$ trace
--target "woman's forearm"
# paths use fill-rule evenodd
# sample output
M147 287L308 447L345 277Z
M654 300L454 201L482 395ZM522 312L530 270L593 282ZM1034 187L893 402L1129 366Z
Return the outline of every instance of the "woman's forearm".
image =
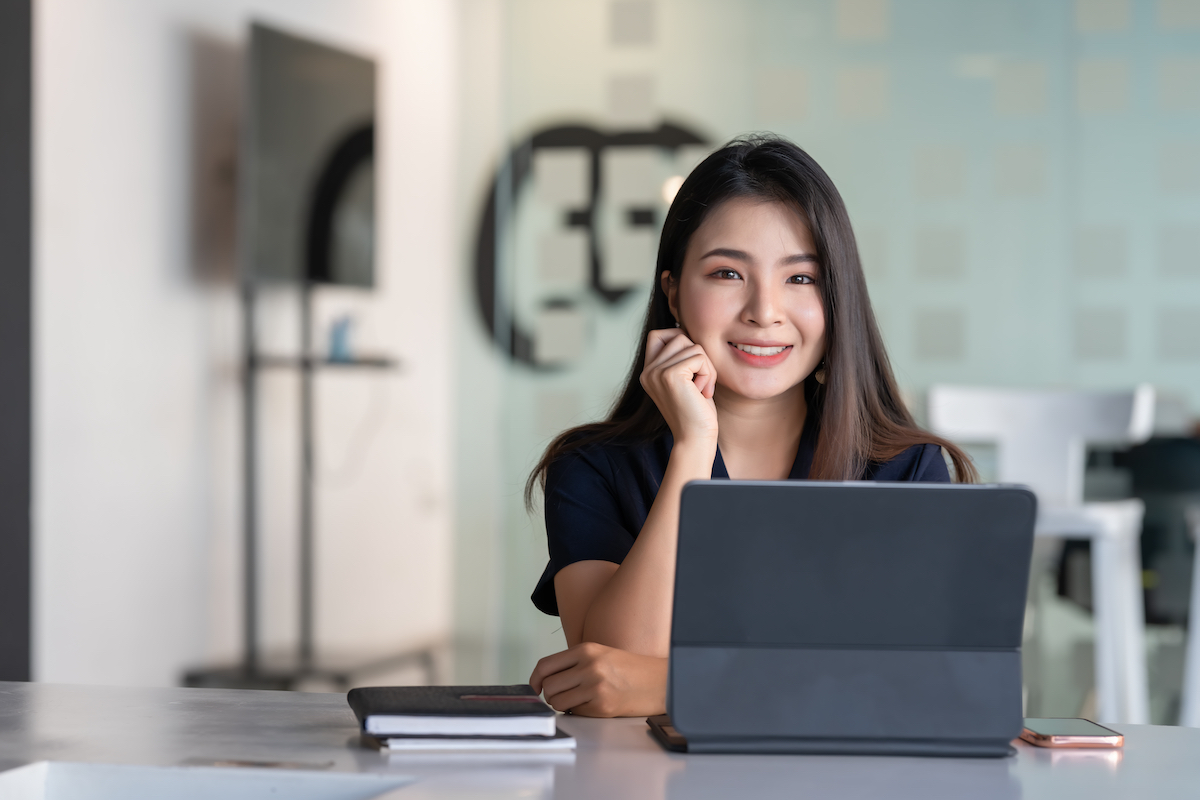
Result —
M710 478L716 447L716 442L701 441L694 443L675 443L662 483L642 529L621 565L592 601L584 620L582 639L648 656L664 657L668 655L681 490L688 481Z

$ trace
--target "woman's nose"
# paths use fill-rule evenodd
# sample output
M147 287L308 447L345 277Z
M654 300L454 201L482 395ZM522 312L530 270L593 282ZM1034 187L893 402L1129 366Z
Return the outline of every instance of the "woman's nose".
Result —
M745 322L763 327L767 327L782 322L782 306L778 288L773 286L766 282L758 281L751 283L743 316Z

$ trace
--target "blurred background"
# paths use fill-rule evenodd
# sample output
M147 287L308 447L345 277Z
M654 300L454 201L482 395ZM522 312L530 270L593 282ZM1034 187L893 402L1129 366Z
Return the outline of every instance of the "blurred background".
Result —
M658 227L683 175L708 152L738 134L770 130L795 140L827 169L850 208L873 301L899 381L921 420L930 387L952 384L1028 390L1153 391L1153 417L1141 435L1080 449L1083 500L1145 502L1139 545L1150 719L1180 721L1193 554L1186 509L1200 494L1195 416L1200 406L1200 3L1193 0L350 0L108 0L31 2L31 367L25 385L33 431L26 459L31 517L9 537L31 548L28 633L6 622L14 677L66 683L240 685L325 689L375 682L524 682L537 659L565 646L558 620L535 611L528 597L547 560L542 519L523 508L523 483L551 436L604 414L629 366L653 274ZM1049 547L1032 580L1026 647L1027 713L1043 717L1096 713L1091 583L1086 542ZM986 479L1005 478L996 447L968 441ZM374 145L355 162L339 148L368 128ZM320 186L334 198L320 218Z

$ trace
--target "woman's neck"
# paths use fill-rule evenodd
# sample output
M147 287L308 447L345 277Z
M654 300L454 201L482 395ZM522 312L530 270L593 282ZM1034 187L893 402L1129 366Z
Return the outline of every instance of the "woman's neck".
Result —
M718 385L714 400L716 405L719 425L718 446L731 479L779 480L787 478L791 470L805 423L807 408L802 383L782 395L764 400L750 399L725 391Z

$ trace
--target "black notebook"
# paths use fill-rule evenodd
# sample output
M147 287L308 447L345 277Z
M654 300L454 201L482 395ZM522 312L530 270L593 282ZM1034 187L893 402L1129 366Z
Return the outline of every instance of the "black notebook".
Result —
M456 686L364 687L351 690L347 696L348 703L358 719L364 733L376 736L517 737L554 737L556 733L556 713L527 685L507 686Z

